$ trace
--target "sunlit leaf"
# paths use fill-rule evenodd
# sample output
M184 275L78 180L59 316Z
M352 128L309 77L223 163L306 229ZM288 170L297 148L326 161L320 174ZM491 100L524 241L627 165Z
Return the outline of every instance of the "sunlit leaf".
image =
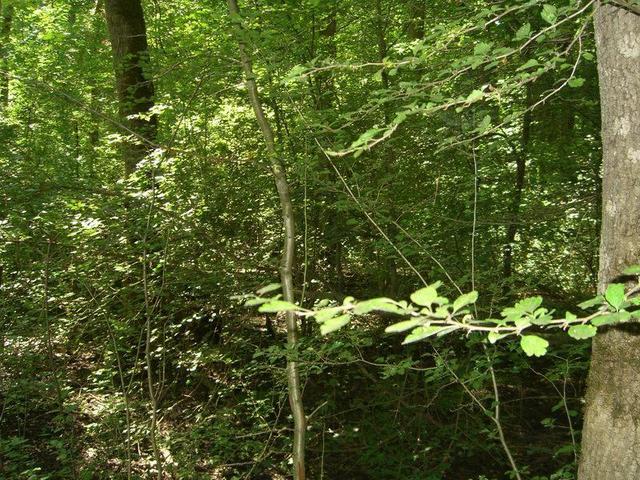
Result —
M396 323L387 327L384 332L391 333L398 333L406 331L422 324L425 321L421 319L414 319L412 320L408 320Z
M280 283L272 283L263 287L258 290L257 289L257 294L260 295L260 296L273 291L278 290L282 287Z
M350 315L345 314L337 317L332 318L326 321L321 325L320 329L322 335L326 335L337 330L338 330L348 324L350 320Z
M472 304L476 302L478 298L478 291L473 291L468 293L467 293L460 296L454 301L453 306L453 311L455 312L468 305Z
M584 324L586 325L575 325L569 328L568 333L571 337L578 340L587 339L592 337L596 335L597 331L596 327L592 325Z
M521 337L520 345L527 356L535 356L540 357L546 355L549 342L546 340L536 335L526 335Z
M429 286L412 293L410 297L413 303L422 306L431 306L434 302L438 296L436 288Z
M296 311L300 309L297 305L286 301L278 300L273 300L260 306L259 312L268 313L274 313L284 311Z
M605 298L612 307L617 310L621 307L625 300L625 288L623 284L609 284L605 292Z

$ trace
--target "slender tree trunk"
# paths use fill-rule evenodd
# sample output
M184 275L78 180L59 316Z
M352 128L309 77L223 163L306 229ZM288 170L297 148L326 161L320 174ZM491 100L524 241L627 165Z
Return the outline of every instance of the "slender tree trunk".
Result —
M509 213L510 217L510 222L507 229L503 254L503 279L505 282L505 292L509 291L508 281L511 277L513 273L513 247L518 229L517 225L521 208L522 200L525 184L526 162L531 133L532 113L529 109L532 104L532 89L530 83L526 87L526 99L525 106L527 110L524 115L520 146L519 150L515 149L516 161L516 170L514 194Z
M128 130L125 134L135 137L124 142L122 152L126 175L133 173L141 160L146 156L155 140L157 125L157 117L149 114L154 104L154 86L149 71L149 55L144 14L140 0L105 0L105 11L112 48L121 121Z
M90 95L90 104L92 125L89 131L88 142L90 147L91 159L89 166L89 174L94 177L94 164L99 155L98 149L100 140L100 127L101 119L95 112L100 111L98 99L100 90L94 78L90 78L88 84ZM91 37L91 43L92 47L100 44L104 40L102 30L102 17L104 14L104 5L103 0L97 0L92 11L92 19L91 26L92 30Z
M390 256L384 257L382 262L383 270L381 292L392 297L397 295L399 287L399 280L395 252ZM375 21L378 61L383 62L388 53L389 48L386 36L388 17L383 10L381 0L376 0L375 7L376 14ZM382 171L381 176L387 179L393 178L393 170L397 163L394 151L392 145L386 145L382 155ZM391 84L389 75L386 69L383 69L381 73L381 83L383 88L388 90ZM392 110L387 103L383 108L384 121L386 125L390 124L392 117ZM392 223L387 223L387 231L389 238L394 239L396 238L398 231L397 227ZM397 216L393 201L390 201L388 215L391 220L395 220Z
M329 190L322 200L325 202L322 214L326 217L322 222L323 236L325 247L323 255L329 267L329 283L332 289L339 293L344 289L343 255L342 240L346 229L344 215L336 209L337 196L334 191ZM330 115L335 106L336 90L335 92L334 72L328 71L315 76L317 99L316 107L319 112ZM328 54L334 62L337 54L337 46L335 40L335 36L337 32L337 6L334 5L325 20L320 31L320 39L324 41L318 41L318 50L323 49L323 53ZM326 182L338 181L325 155L320 154L320 162L322 169L327 171Z
M603 166L603 194L599 281L600 291L629 265L640 263L640 157L640 16L609 4L598 4L595 21L602 113ZM609 329L595 337L586 400L586 410L582 449L578 478L582 480L630 480L640 478L640 369L640 339L637 323Z
M2 22L0 44L0 67L2 71L0 74L0 108L4 109L8 106L9 96L8 53L8 49L10 42L10 37L13 20L14 10L14 6L10 5L4 6L0 0L0 15Z
M276 149L273 131L269 122L264 113L255 78L253 71L251 58L242 37L238 34L238 45L248 96L264 138L274 179L279 196L285 235L280 267L280 275L284 301L294 302L293 271L295 248L295 231L293 209L284 165ZM305 445L306 419L304 411L298 364L293 358L287 358L287 372L289 401L294 421L293 450L293 468L295 480L305 480L306 476L305 467ZM298 343L298 327L295 315L291 312L286 312L287 338L288 344L294 356ZM237 0L228 0L228 6L231 17L236 18L240 15Z

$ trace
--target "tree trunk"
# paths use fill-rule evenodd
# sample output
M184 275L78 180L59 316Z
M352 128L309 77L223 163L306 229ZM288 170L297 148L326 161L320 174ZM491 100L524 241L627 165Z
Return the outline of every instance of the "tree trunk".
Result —
M510 217L505 242L503 254L503 270L504 292L508 293L510 289L509 281L513 273L513 248L517 232L523 194L525 185L526 163L531 134L532 114L530 110L533 101L533 97L531 84L527 84L526 89L526 97L525 106L526 110L523 117L523 124L521 136L520 149L514 148L516 167L515 186L513 199L509 213Z
M376 0L375 5L375 25L377 45L378 61L383 62L389 51L389 46L387 40L388 14L383 11L381 0ZM395 253L385 258L382 264L383 272L381 294L393 297L397 296L399 287L399 279ZM393 146L386 144L381 153L382 169L380 176L388 181L393 178L397 161ZM386 213L388 220L395 221L398 217L393 200L387 195L389 208ZM390 104L386 103L383 107L384 124L389 125L392 119L393 111ZM391 83L386 67L381 73L381 83L384 90L389 90ZM390 239L395 240L399 229L390 221L386 226L387 234Z
M284 165L276 149L273 131L264 111L258 91L250 55L241 35L237 35L241 63L243 68L248 96L264 138L276 187L278 192L282 214L284 231L284 242L280 266L280 276L284 301L295 303L293 283L293 269L295 249L295 231L293 209ZM306 476L305 467L305 445L306 419L304 411L298 364L292 357L287 358L287 374L289 401L294 421L293 444L293 471L295 480L305 480ZM294 356L298 344L298 329L297 320L293 312L286 312L287 342ZM228 8L232 18L239 18L239 10L237 0L228 0Z
M138 164L148 153L155 140L158 119L150 113L154 103L154 86L149 71L149 58L145 20L140 0L105 0L105 10L108 29L112 47L121 121L130 137L123 145L122 150L125 172L127 176L135 171Z
M598 55L602 112L603 168L603 198L599 282L600 291L629 265L640 263L640 244L638 240L640 227L640 87L640 16L612 5L599 4L595 16L595 27ZM640 375L640 340L637 323L604 331L595 338L589 378L581 460L578 478L582 480L628 480L640 478Z
M337 196L333 188L329 188L320 201L322 205L322 214L325 218L322 222L322 237L326 243L323 252L323 258L329 268L328 287L337 292L342 292L345 286L343 267L343 253L342 242L346 229L344 214L336 208ZM325 71L315 76L317 98L316 109L320 114L329 117L335 114L336 92L333 72ZM330 56L331 61L336 61L337 51L336 39L337 27L337 6L334 5L323 22L318 43L318 52L313 52L314 57L319 54ZM320 153L320 163L322 170L327 172L323 179L329 184L338 180L324 154Z

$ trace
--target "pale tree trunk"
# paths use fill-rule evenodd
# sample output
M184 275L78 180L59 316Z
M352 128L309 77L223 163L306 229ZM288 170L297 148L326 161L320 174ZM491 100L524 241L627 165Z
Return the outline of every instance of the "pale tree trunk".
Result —
M595 22L602 109L603 175L602 227L600 253L599 287L601 291L628 266L640 263L640 16L615 6L602 4L597 7ZM637 323L604 331L594 339L592 360L586 399L586 409L581 458L578 479L583 480L631 480L640 478L640 340Z
M293 211L289 188L284 165L276 149L273 131L263 109L252 67L251 57L239 33L238 40L240 58L245 77L245 82L250 102L254 111L256 119L264 138L276 187L278 192L283 221L284 237L284 242L280 266L280 276L284 301L294 302L293 271L295 248L295 232ZM289 401L293 416L294 423L293 440L293 471L295 480L305 480L306 476L305 467L305 445L306 419L303 406L301 385L298 364L293 358L287 358L287 374ZM287 341L289 346L294 353L298 345L298 328L296 316L291 312L286 312ZM236 0L228 0L229 13L233 19L239 17L239 8Z
M140 0L105 0L105 10L109 34L112 47L121 120L126 128L124 134L134 137L124 142L122 150L126 176L134 172L138 164L148 153L155 140L157 125L156 115L150 115L154 100L154 87L149 71L149 55L144 14Z

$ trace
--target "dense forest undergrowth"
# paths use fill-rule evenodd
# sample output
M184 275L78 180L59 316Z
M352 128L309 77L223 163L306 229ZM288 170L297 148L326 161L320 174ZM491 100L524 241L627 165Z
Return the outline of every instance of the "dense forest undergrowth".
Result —
M627 266L640 263L634 244L638 224L636 175L640 121L633 107L640 85L628 72L637 72L640 25L636 3L577 0L444 1L394 0L216 2L207 0L0 0L0 479L216 479L615 480L638 478L630 459L617 459L612 451L637 451L631 426L639 391L624 365L618 376L602 377L598 365L635 359L633 324L622 329L606 325L635 318L633 293L609 287ZM415 319L413 334L428 339L406 345L385 330L405 317L413 318L428 310L431 320ZM590 339L602 327L601 354L595 358L589 383ZM580 320L580 303L597 295L598 313ZM436 317L470 327L427 331ZM377 299L377 308L362 308L356 300ZM599 454L593 445L606 440L612 447ZM551 317L567 319L553 330Z

